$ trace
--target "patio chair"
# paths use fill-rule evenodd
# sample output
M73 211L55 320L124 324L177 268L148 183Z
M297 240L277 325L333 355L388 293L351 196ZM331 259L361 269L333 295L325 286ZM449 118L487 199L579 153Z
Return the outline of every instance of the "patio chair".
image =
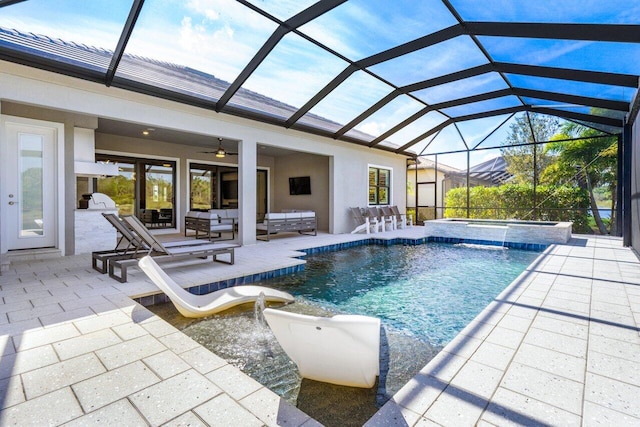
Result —
M165 245L149 232L143 224L134 216L129 215L123 217L123 222L133 229L142 240L148 249L147 253L152 256L159 262L198 258L205 259L209 256L212 256L214 262L219 262L229 264L234 264L234 248L239 246L235 244L215 244L199 241L200 244L194 244L187 246L173 246L169 247ZM127 269L137 265L137 259L120 259L109 262L108 268L109 272L109 276L121 282L126 282L127 278ZM229 261L218 259L218 255L229 254ZM119 268L121 274L118 276L116 272Z
M393 229L393 218L387 217L380 211L375 207L369 207L367 211L370 221L375 218L380 223L383 231L388 231Z
M116 229L120 236L114 249L110 250L92 252L92 268L102 274L106 274L108 267L108 263L119 259L136 258L145 254L151 248L145 242L128 224L123 222L116 214L108 213L102 213L103 217ZM169 248L205 244L209 243L201 240L190 239L183 241L165 242L164 246ZM136 217L132 217L139 223L141 227L146 228Z
M382 214L387 221L391 223L393 231L399 228L404 228L404 224L401 219L398 218L393 212L389 206L383 206L379 208L382 213Z
M108 213L102 213L103 217L116 229L120 236L116 243L115 249L109 250L92 252L92 268L102 274L106 274L109 260L111 260L136 257L140 249L144 249L144 242L127 227L121 221L116 214Z
M254 302L263 294L266 301L285 303L290 303L294 301L294 297L289 293L261 286L251 285L242 285L226 288L203 295L192 294L183 288L166 274L151 256L145 256L138 261L139 268L152 280L155 285L167 295L177 309L184 317L195 318L208 316L240 304Z
M374 233L381 229L382 224L377 221L377 219L371 220L363 215L361 209L356 207L349 208L354 219L357 225L355 229L350 234L354 234L364 230L368 235L373 231Z
M390 207L391 210L396 217L398 222L402 224L401 228L405 228L407 225L412 228L413 224L413 219L412 215L401 214L398 208L396 205Z

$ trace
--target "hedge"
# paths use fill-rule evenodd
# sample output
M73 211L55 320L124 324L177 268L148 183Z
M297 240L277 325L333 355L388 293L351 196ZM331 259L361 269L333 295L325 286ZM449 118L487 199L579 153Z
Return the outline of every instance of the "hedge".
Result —
M588 225L588 214L589 200L587 191L576 187L562 186L537 186L536 192L537 200L536 219L533 214L533 185L509 184L495 187L485 187L479 186L470 188L469 217L473 219L510 219L552 221L572 221L574 233L587 233L591 231ZM444 218L467 218L466 204L467 196L467 188L463 187L450 190L446 194Z

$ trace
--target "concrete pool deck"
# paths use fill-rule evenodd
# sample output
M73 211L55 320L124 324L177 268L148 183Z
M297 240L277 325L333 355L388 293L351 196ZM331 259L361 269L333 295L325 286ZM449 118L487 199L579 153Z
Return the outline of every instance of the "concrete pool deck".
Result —
M90 255L35 261L14 262L0 277L0 401L0 425L248 425L310 426L319 424L131 299L156 291L137 268L131 271L129 282L121 284L90 269ZM575 235L567 245L552 245L539 258L368 422L367 426L448 425L640 425L640 327L640 261L618 238ZM164 267L180 283L199 284L298 265L297 250L366 238L424 237L422 226L369 236L330 235L282 237L237 249L235 266L199 261Z

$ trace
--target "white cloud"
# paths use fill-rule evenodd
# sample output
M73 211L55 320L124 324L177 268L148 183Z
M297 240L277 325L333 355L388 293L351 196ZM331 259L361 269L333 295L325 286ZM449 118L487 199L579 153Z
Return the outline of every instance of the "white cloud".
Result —
M377 136L383 133L384 132L383 130L384 126L377 122L371 121L363 125L358 127L359 130L363 132L373 136Z

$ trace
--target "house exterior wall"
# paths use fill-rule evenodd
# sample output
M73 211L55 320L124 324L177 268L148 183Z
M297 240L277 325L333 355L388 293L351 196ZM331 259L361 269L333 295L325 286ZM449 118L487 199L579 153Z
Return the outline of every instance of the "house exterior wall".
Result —
M315 211L319 230L325 231L329 230L329 157L303 153L292 154L292 155L275 158L274 179L274 185L272 191L274 202L273 213L285 210L308 210ZM311 184L311 195L289 195L289 177L309 176Z
M240 140L245 147L263 144L297 151L303 153L311 153L328 158L328 180L328 209L327 228L330 233L348 233L353 227L348 212L349 206L366 206L368 202L368 165L373 164L392 169L392 201L403 210L406 206L406 174L405 157L386 152L274 126L149 96L10 63L0 61L0 101L3 105L3 114L10 114L4 110L4 105L14 105L18 115L52 115L65 124L65 166L64 178L68 192L63 196L67 216L71 219L77 203L72 164L73 156L73 126L91 128L92 123L97 117L137 123L147 126ZM113 140L110 150L116 150L121 145L129 151L169 154L172 150L161 143ZM186 170L186 158L191 153L182 153L179 164L180 171ZM243 244L255 243L255 235L243 236ZM103 137L98 135L97 149L106 149ZM178 190L184 195L186 191L186 182L181 178ZM179 205L180 212L184 212L186 199L182 196ZM66 241L74 242L73 230L69 230ZM279 202L272 194L271 207L276 208ZM255 207L255 194L246 201ZM275 171L271 170L272 183L277 184ZM185 150L197 151L198 147L184 147Z

